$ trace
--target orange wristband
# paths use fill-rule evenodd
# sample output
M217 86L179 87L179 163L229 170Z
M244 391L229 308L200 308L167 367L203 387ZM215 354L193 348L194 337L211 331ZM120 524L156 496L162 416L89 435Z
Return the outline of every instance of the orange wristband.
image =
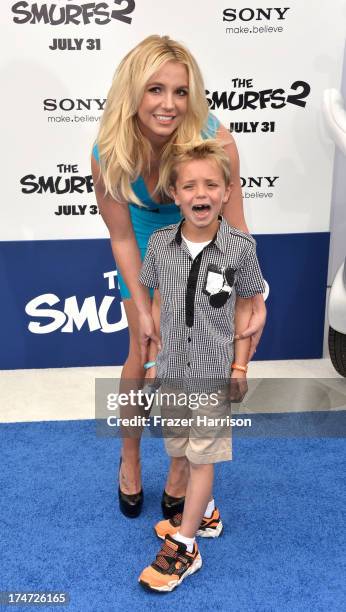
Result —
M232 371L233 370L237 370L242 372L247 373L247 366L242 366L235 363L234 362L231 366Z

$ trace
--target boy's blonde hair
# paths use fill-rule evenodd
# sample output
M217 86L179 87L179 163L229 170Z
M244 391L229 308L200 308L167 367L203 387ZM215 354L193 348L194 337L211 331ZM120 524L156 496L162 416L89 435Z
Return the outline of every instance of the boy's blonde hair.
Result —
M165 36L152 35L142 41L124 57L116 71L108 96L97 139L100 162L100 171L105 185L106 193L110 193L116 200L142 204L133 191L131 184L145 170L150 169L150 160L152 149L150 143L140 131L137 120L137 112L143 96L146 84L154 73L158 71L165 62L170 61L178 62L186 66L189 82L189 89L186 114L182 122L165 145L160 158L164 162L171 156L174 143L178 142L183 144L200 142L200 133L207 121L208 107L202 75L196 61L188 50L181 44ZM155 191L163 191L161 175Z
M222 174L226 187L230 186L231 180L231 173L230 160L220 143L213 139L209 139L191 147L181 146L177 146L175 152L165 163L161 171L163 186L166 193L170 193L171 188L175 187L178 175L178 171L179 165L196 160L208 160L215 161Z

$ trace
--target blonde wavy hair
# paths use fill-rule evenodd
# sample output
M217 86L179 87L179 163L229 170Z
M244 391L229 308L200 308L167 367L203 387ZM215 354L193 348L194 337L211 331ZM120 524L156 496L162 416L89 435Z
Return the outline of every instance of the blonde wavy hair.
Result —
M163 166L172 153L175 143L184 144L201 142L201 131L206 124L208 115L208 104L206 99L203 79L197 63L189 51L181 44L165 36L152 35L142 41L124 57L117 69L109 92L97 139L100 162L100 172L104 182L106 193L110 193L115 200L142 204L131 187L131 183L136 180L143 170L149 169L152 150L150 142L142 134L137 121L137 111L143 97L146 84L154 73L167 61L178 62L186 66L189 80L189 89L186 115L163 148L161 155ZM155 192L163 193L161 171Z

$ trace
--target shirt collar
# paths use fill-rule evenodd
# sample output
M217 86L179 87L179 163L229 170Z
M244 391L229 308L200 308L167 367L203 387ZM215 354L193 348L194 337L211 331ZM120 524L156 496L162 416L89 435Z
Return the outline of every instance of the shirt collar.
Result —
M219 216L220 223L219 228L211 243L214 244L224 253L226 252L227 238L229 234L229 227L227 223L223 217ZM175 240L176 244L181 245L182 241L182 225L185 219L182 219L178 225L173 227L169 232L167 239L167 243L171 243Z

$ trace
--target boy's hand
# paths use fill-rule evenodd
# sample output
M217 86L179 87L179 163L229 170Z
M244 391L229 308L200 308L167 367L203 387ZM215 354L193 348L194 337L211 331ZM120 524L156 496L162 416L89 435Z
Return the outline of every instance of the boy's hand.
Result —
M248 387L246 377L246 373L238 370L232 370L230 382L230 398L231 402L238 403L242 402L248 390Z

